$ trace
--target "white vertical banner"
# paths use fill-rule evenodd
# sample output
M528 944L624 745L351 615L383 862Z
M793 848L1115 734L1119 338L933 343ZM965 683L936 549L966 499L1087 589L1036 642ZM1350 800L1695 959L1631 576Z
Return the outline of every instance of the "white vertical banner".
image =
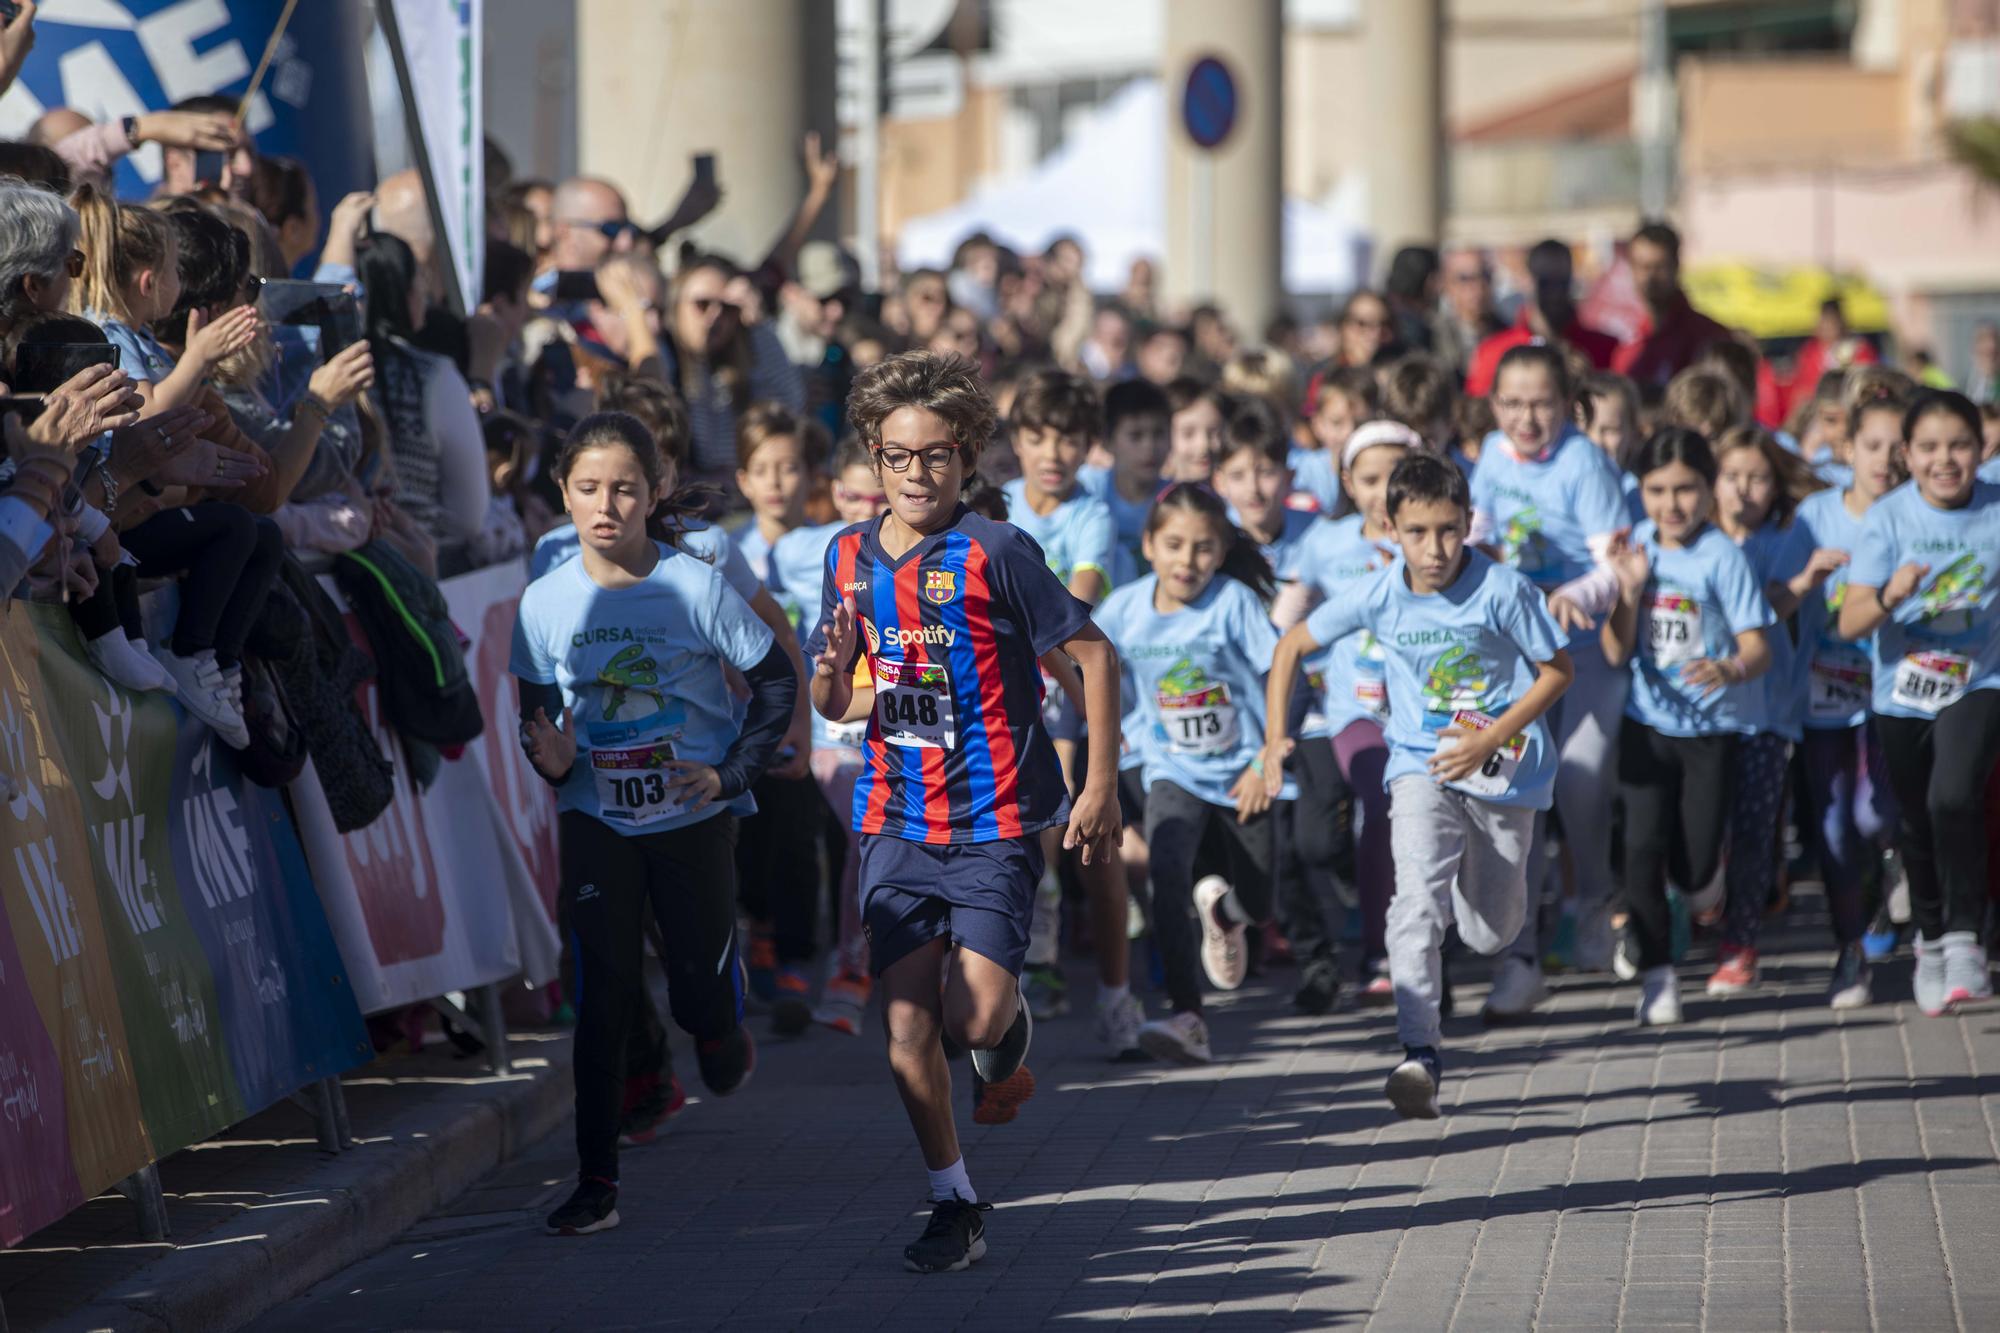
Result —
M418 123L413 129L421 134L431 173L430 185L437 193L445 234L439 238L449 252L466 313L479 305L485 247L485 206L482 59L484 0L391 0L410 76Z

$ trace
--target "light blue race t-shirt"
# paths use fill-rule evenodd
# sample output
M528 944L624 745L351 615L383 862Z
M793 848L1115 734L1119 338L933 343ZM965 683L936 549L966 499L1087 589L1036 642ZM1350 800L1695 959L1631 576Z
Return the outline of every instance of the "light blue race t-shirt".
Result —
M1838 730L1864 725L1871 699L1873 670L1869 641L1851 642L1838 637L1838 617L1845 600L1848 566L1834 570L1820 587L1802 600L1796 617L1798 651L1794 660L1795 698L1803 704L1803 727L1808 730ZM1848 510L1841 490L1822 490L1801 501L1792 526L1803 533L1811 549L1832 548L1854 555L1861 541L1862 521Z
M1328 520L1310 512L1283 507L1279 533L1273 542L1257 541L1258 547L1281 587L1302 581L1305 542L1314 530L1328 525ZM1304 709L1296 734L1303 739L1329 735L1328 722L1320 706L1329 652L1321 652L1301 663L1303 680L1294 701L1295 709ZM1240 528L1244 527L1241 517L1231 505L1227 516Z
M768 588L770 578L770 558L772 543L765 538L756 520L752 518L730 530L730 539L755 577Z
M1034 512L1026 499L1024 478L1015 478L1001 487L1008 503L1009 522L1041 545L1049 567L1066 586L1079 571L1097 570L1109 586L1115 582L1116 525L1108 504L1079 487L1045 516Z
M1795 743L1802 738L1802 721L1805 710L1804 681L1798 666L1803 655L1796 649L1791 626L1778 620L1766 635L1771 655L1770 666L1753 684L1761 687L1761 703L1757 713L1757 731L1777 734ZM1814 550L1809 530L1800 528L1795 518L1791 526L1781 528L1770 522L1750 533L1740 546L1768 600L1772 584L1788 582L1804 569Z
M727 531L718 526L696 520L676 532L676 548L716 568L731 588L747 602L756 595L762 585ZM542 535L530 554L530 579L536 580L577 555L582 546L573 523L565 523Z
M664 762L671 759L716 764L740 732L723 662L747 672L772 650L772 633L709 564L661 543L659 563L645 579L629 588L605 589L590 579L581 560L566 561L530 585L521 597L509 668L520 680L559 686L576 730L577 756L572 772L557 792L560 808L588 814L626 835L661 832L705 820L724 806L689 812L666 791ZM747 791L725 808L748 814L756 808Z
M1535 460L1518 458L1503 431L1488 433L1469 484L1473 510L1483 516L1502 561L1524 575L1546 594L1595 568L1589 539L1610 535L1630 525L1629 511L1617 469L1590 439L1572 425Z
M1327 449L1309 449L1296 445L1290 451L1288 462L1293 474L1292 493L1310 496L1320 516L1330 518L1339 513L1342 498L1337 457Z
M1103 502L1112 514L1116 538L1114 568L1108 573L1113 586L1122 586L1150 569L1142 554L1143 533L1152 502L1150 498L1139 501L1128 501L1118 492L1112 470L1087 464L1078 470L1077 481L1079 488Z
M1129 669L1133 699L1126 736L1140 755L1144 787L1165 779L1212 805L1235 808L1229 790L1262 750L1265 722L1265 682L1278 637L1261 602L1251 590L1228 576L1217 575L1191 604L1173 613L1156 610L1157 577L1148 575L1108 596L1092 615ZM1281 800L1296 796L1288 782Z
M767 561L766 586L803 641L811 631L801 623L803 618L817 616L822 603L822 588L827 550L836 535L850 526L837 520L828 524L798 528L783 534L772 547ZM829 722L815 709L811 710L812 745L815 749L858 749L866 734L867 720L849 723Z
M1655 524L1648 520L1635 527L1631 540L1649 556L1652 572L1640 601L1629 668L1633 679L1624 714L1661 735L1681 737L1755 733L1764 707L1762 681L1731 685L1707 696L1681 679L1685 665L1698 659L1719 659L1736 653L1736 634L1755 629L1772 630L1776 618L1748 558L1723 532L1706 524L1689 546L1669 548L1660 545Z
M118 366L134 382L157 383L172 374L177 364L176 360L147 329L134 327L115 317L99 312L86 312L86 316L103 331L108 342L119 352Z
M1976 476L1979 481L2000 484L2000 453L1981 463L1977 470Z
M1994 593L2000 588L2000 485L1976 480L1968 504L1958 509L1940 509L1924 499L1912 481L1896 488L1874 504L1863 523L1863 536L1848 571L1849 583L1881 589L1900 566L1913 563L1929 567L1913 594L1896 607L1874 637L1873 711L1904 718L1930 718L1969 691L2000 688L2000 614Z
M1483 717L1489 725L1534 684L1539 663L1552 661L1563 646L1563 635L1546 608L1545 596L1523 576L1469 548L1459 577L1438 593L1420 596L1409 589L1401 561L1347 585L1306 619L1310 635L1321 644L1333 644L1363 629L1371 629L1384 648L1390 713L1384 729L1390 749L1385 786L1405 775L1429 776L1428 763L1445 728L1476 729ZM1537 719L1456 789L1500 805L1546 810L1552 804L1556 757L1544 719Z
M1340 639L1304 667L1310 673L1317 661L1321 691L1318 712L1324 721L1324 734L1335 735L1358 720L1383 724L1389 712L1385 653L1373 630L1365 627ZM1299 559L1305 577L1327 601L1338 597L1356 581L1396 563L1400 554L1392 542L1371 540L1363 535L1364 516L1354 513L1342 519L1318 523L1307 536Z

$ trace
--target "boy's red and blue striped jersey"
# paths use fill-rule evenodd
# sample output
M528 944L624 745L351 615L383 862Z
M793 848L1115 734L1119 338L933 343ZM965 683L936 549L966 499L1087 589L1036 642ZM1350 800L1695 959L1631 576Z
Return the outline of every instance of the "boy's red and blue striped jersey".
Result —
M876 700L863 747L864 765L855 787L852 826L857 832L935 844L976 843L1020 837L1067 820L1068 794L1042 717L1039 655L1075 636L1089 621L1089 610L1056 579L1035 541L1009 524L993 522L960 506L949 526L927 535L899 559L890 559L879 546L880 518L846 528L829 544L819 620L804 649L810 658L823 648L829 619L845 595L855 599L860 641L875 680Z

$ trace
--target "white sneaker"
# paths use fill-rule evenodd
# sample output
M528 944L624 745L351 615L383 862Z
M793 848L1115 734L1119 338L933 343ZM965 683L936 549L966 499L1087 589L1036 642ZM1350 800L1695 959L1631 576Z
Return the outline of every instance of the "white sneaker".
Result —
M1919 935L1914 942L1915 962L1913 977L1914 999L1921 1012L1934 1018L1946 1012L1948 992L1945 949L1942 940L1928 940Z
M1639 975L1637 966L1633 959L1633 946L1627 933L1617 939L1611 962L1611 970L1618 981L1629 982L1635 980Z
M1245 938L1247 917L1227 880L1217 875L1210 875L1197 882L1193 889L1193 901L1202 930L1201 961L1209 981L1217 990L1232 991L1240 988L1247 974L1248 960Z
M1140 1049L1139 1033L1146 1020L1143 1005L1129 991L1117 1001L1107 1004L1101 994L1096 1008L1095 1035L1104 1048L1108 1059L1115 1060L1125 1059Z
M178 697L188 712L207 725L231 748L241 750L249 744L249 735L242 714L230 694L227 683L211 649L186 657L162 649L157 658L174 680Z
M1508 955L1499 960L1488 996L1482 1011L1482 1018L1489 1025L1503 1024L1523 1018L1549 996L1549 989L1539 968L1527 961Z
M1678 988L1678 977L1671 965L1649 968L1644 972L1642 980L1642 993L1636 1008L1636 1020L1642 1026L1668 1026L1681 1024L1683 1017Z
M1993 994L1987 953L1974 932L1951 932L1943 936L1940 942L1943 952L1946 989L1946 1004L1954 1009L1969 1004L1991 999Z
M1185 1065L1198 1065L1212 1063L1212 1055L1205 1023L1197 1012L1180 1012L1163 1019L1147 1022L1137 1029L1136 1040L1142 1050L1158 1059Z
M243 705L243 684L244 674L241 662L220 669L231 697L240 713Z
M121 629L115 628L108 633L85 643L85 655L103 676L128 690L138 692L175 690L175 679L149 655L131 643Z

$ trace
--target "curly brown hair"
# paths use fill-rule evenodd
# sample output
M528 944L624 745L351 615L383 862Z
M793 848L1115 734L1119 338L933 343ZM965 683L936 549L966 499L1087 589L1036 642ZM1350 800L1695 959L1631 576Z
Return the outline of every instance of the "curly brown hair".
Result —
M883 422L902 408L918 408L942 418L970 467L999 425L996 410L972 363L957 354L914 351L890 356L857 376L847 400L847 418L865 446L872 449L881 447Z

